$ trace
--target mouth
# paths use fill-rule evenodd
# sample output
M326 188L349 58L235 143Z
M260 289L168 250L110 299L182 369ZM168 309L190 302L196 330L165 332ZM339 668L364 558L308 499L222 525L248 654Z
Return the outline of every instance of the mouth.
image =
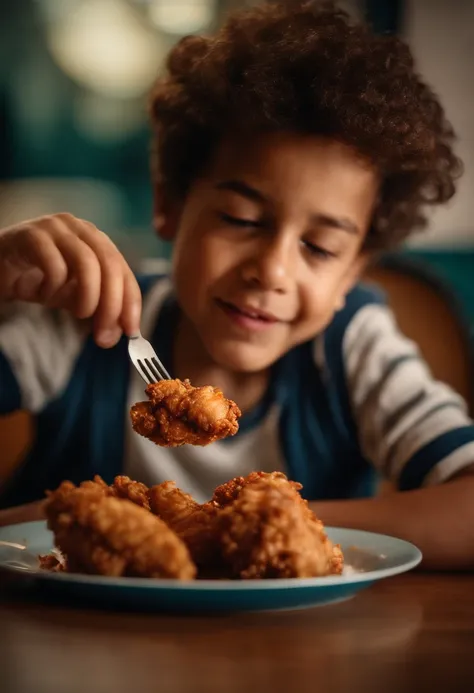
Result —
M272 324L280 322L277 317L272 314L247 305L239 306L229 302L217 299L217 303L228 312L232 312L245 318L267 324Z

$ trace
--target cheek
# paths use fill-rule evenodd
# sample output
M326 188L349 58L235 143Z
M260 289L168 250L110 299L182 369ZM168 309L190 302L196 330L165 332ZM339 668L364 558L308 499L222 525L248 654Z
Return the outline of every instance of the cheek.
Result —
M309 331L313 325L318 330L324 328L331 320L335 312L340 306L342 289L340 287L341 282L337 276L319 277L315 276L312 282L308 283L301 291L300 295L301 317L303 322L307 324Z
M183 291L189 294L194 294L194 300L200 295L206 294L233 274L238 263L236 257L235 248L230 247L228 243L223 242L210 235L196 233L187 238L183 236L175 247L173 258L173 271L175 284L179 292Z

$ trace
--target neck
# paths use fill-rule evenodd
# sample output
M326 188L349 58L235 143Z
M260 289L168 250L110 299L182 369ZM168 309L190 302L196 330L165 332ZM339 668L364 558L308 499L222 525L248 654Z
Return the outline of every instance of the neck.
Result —
M217 364L211 359L194 327L185 316L181 316L178 325L173 347L173 359L175 376L181 379L188 378L193 385L197 386L210 385L220 388L226 397L235 401L244 414L258 403L265 393L269 378L269 370L262 371L255 373L239 373L224 368Z

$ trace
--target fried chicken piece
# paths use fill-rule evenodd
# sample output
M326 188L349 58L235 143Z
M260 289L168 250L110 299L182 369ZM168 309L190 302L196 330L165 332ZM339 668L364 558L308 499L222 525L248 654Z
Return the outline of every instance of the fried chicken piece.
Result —
M201 571L205 571L206 575L213 574L220 571L220 550L219 539L217 535L217 518L218 508L211 502L200 504L195 501L192 496L179 489L173 481L167 481L150 488L149 496L151 511L157 515L177 534L187 547L193 560Z
M302 490L302 486L299 482L289 481L284 473L276 471L271 473L263 472L252 472L245 477L240 476L232 479L216 488L211 501L219 507L225 507L237 499L243 488L260 480L271 481L281 481L291 486L297 491Z
M149 490L147 486L141 482L131 480L128 476L120 475L115 477L114 481L110 487L113 496L124 499L127 499L139 506L145 508L146 510L150 510L150 505L148 496Z
M39 556L39 566L41 570L46 570L50 572L65 572L67 568L65 560L54 553Z
M45 509L49 529L53 530L56 545L66 557L68 571L113 576L190 579L195 578L196 568L185 545L163 521L145 509L126 499L111 496L101 483L90 482L78 488L69 482L63 482L56 491L48 493Z
M331 566L331 570L330 574L335 575L341 575L343 571L344 565L344 556L340 544L333 544Z
M101 494L105 496L108 495L113 495L110 486L104 481L100 475L96 474L92 480L88 480L82 481L79 485L80 488ZM68 481L64 481L59 488L62 488L62 493L72 490L77 487L72 482Z
M244 486L234 501L222 509L219 514L219 534L223 558L229 564L233 577L246 579L314 577L340 573L342 569L342 553L339 547L335 548L325 534L322 523L313 514L294 486L278 477L272 479L262 478Z
M170 526L189 524L192 517L201 507L199 503L189 494L178 488L174 481L167 481L151 487L148 494L151 512L157 515Z
M198 503L188 494L179 489L174 482L168 481L151 488L149 494L151 510L159 516L177 533L187 546L199 570L199 577L232 577L222 555L222 544L220 536L221 527L219 517L222 508L232 506L243 490L253 484L261 482L288 487L294 492L292 497L294 502L298 502L309 521L318 523L318 529L322 529L322 523L316 519L305 501L298 492L302 488L301 484L291 481L281 472L253 472L245 477L236 477L216 488L211 501L202 505Z
M240 409L233 401L225 398L221 390L211 386L193 387L188 380L182 381L177 379L160 381L147 386L146 391L149 401L139 402L132 406L130 413L133 430L160 446L173 447L189 444L203 446L236 433L238 429L238 419L241 415Z
M318 529L324 534L324 527L322 522L310 508L307 501L299 493L303 487L301 483L289 480L285 474L278 471L268 473L266 472L252 472L245 477L236 477L216 488L213 495L212 502L219 507L226 507L238 498L243 489L257 482L263 482L290 488L297 493L294 495L301 507L302 512L309 522L315 523ZM343 562L342 552L338 546L334 546L335 566L340 566L340 570L336 568L336 572L342 572Z
M148 497L148 487L141 482L132 480L127 476L122 475L116 476L112 484L108 485L99 475L95 475L93 480L87 480L80 483L79 488L104 495L118 498L127 499L139 506L148 510L150 509ZM72 484L72 486L64 486L63 492L68 489L72 490L76 486L70 482L63 482L63 484Z

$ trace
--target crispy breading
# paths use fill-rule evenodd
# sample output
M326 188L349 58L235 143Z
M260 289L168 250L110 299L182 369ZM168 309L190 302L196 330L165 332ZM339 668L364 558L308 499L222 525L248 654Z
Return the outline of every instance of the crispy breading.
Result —
M194 561L200 569L204 569L208 572L215 572L217 568L219 547L217 533L217 507L211 502L200 505L188 494L177 488L175 482L168 481L150 488L149 495L151 510L164 520L167 524L185 543Z
M148 510L150 509L148 494L149 490L147 486L141 482L131 480L128 476L120 475L115 477L114 481L110 487L113 495L119 498L127 499L140 506Z
M195 577L196 569L185 545L164 522L144 508L137 505L129 500L104 494L104 489L98 483L76 488L65 481L56 491L49 493L45 508L48 526L54 533L56 545L65 556L69 571L114 576L125 576L188 579Z
M236 499L219 512L219 535L224 559L230 567L233 576L246 579L273 578L316 577L339 573L342 569L342 554L339 547L335 549L325 533L321 522L317 519L292 485L280 478L268 479L263 478L243 487Z
M237 499L237 498L244 487L257 481L262 480L268 481L275 480L281 480L285 483L289 483L295 490L299 491L303 486L297 482L289 481L284 473L277 471L268 473L255 471L249 474L245 477L239 476L232 479L217 487L214 492L212 499L213 502L220 507L224 507Z
M204 445L235 434L238 429L238 419L241 413L237 405L231 400L225 398L221 390L210 386L193 387L188 380L182 381L177 379L160 381L147 386L146 391L149 401L139 402L132 406L130 413L133 428L136 432L161 446L174 447L186 444Z
M118 476L109 487L99 475L77 487L71 481L65 481L53 492L49 492L45 507L49 528L54 532L56 545L64 556L63 566L51 556L40 557L40 567L51 570L64 570L114 576L171 577L188 580L194 577L237 578L248 579L322 576L342 573L344 559L340 547L332 544L325 532L323 525L300 494L301 484L291 481L281 472L253 472L245 477L236 477L216 488L210 501L201 505L170 480L150 488L125 476Z

